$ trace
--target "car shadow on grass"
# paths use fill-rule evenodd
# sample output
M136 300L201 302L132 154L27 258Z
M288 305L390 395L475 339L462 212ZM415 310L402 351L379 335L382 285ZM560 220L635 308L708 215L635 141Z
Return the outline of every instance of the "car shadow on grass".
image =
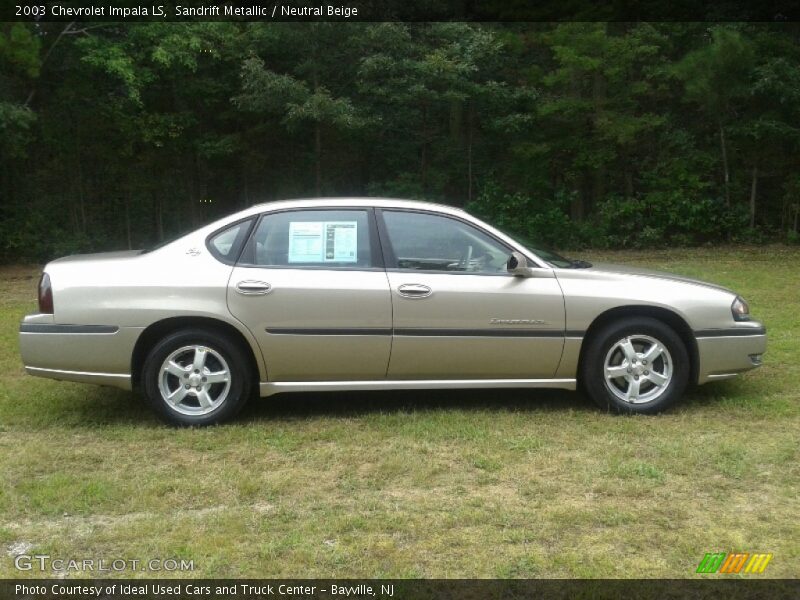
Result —
M355 417L377 413L403 413L456 410L463 411L553 413L573 411L590 414L608 414L606 410L598 408L585 393L578 391L539 389L470 389L464 390L413 390L306 393L284 393L265 398L252 399L237 418L242 422L250 422L259 420L319 417ZM724 403L736 402L747 403L747 394L740 381L725 381L690 388L682 399L662 414L673 414L679 411L697 412Z
M282 421L313 418L350 418L382 413L422 413L456 411L487 412L565 413L571 411L589 414L605 414L584 393L561 390L535 389L468 389L464 390L399 390L375 391L284 393L264 398L253 398L229 424L239 425L278 420ZM89 388L79 401L60 403L50 407L49 421L67 425L94 427L116 425L150 428L164 426L137 393L98 387L93 389ZM690 390L678 404L664 414L671 414L680 411L696 412L708 407L740 400L746 403L748 395L739 382L731 381L696 387Z
M350 418L381 413L419 413L443 411L493 411L522 412L595 411L595 407L587 398L579 393L556 390L488 390L421 390L292 393L284 393L264 398L253 397L238 415L228 422L232 425L254 424L260 422L295 420L313 418ZM26 409L7 416L10 421L38 428L53 425L84 428L110 427L159 428L165 426L138 393L108 388L87 386L82 390L77 389L55 401L48 401L46 412L35 409L32 415Z
M273 419L304 419L310 417L336 417L349 418L378 413L403 413L445 411L487 411L526 412L591 411L595 408L586 397L579 393L555 390L481 389L477 390L406 390L308 393L284 393L251 401L240 414L239 420L248 422Z

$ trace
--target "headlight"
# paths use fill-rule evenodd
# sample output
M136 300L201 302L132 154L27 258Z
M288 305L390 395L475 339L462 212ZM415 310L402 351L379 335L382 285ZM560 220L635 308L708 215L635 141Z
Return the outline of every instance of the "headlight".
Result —
M742 297L737 296L731 306L732 313L734 321L746 321L750 320L749 307L746 301Z

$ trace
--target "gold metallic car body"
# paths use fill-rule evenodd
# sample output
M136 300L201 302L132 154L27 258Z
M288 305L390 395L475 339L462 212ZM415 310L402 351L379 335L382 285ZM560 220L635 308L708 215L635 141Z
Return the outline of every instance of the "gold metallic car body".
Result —
M191 324L213 324L229 332L250 350L263 397L280 391L478 387L536 387L575 388L584 341L601 323L631 315L653 316L667 322L684 339L692 361L692 378L698 383L727 378L758 366L766 347L766 332L758 321L734 321L730 308L736 294L722 287L672 275L612 265L577 268L556 268L511 238L459 209L427 203L369 198L290 200L255 206L201 228L157 250L80 255L55 260L45 267L53 286L55 313L26 315L20 327L20 349L26 371L32 375L132 389L137 384L145 354L162 333ZM279 211L323 208L420 211L468 222L527 259L529 275L453 273L390 268L269 268L221 262L208 251L208 236L246 218Z

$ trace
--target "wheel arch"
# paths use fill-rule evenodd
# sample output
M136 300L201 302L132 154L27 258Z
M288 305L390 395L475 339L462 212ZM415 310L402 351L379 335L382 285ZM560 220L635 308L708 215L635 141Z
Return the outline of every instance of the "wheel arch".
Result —
M635 317L648 317L656 319L671 327L681 339L686 347L690 362L689 384L697 383L699 364L699 353L696 340L693 331L686 321L677 313L666 308L646 305L628 305L613 308L606 311L597 316L592 322L584 335L580 351L577 371L579 378L581 373L588 343L597 332L610 323L626 318Z
M262 367L256 353L260 351L247 339L244 333L233 325L222 320L210 317L190 316L165 318L149 325L139 336L134 347L131 360L131 372L132 384L134 388L139 387L141 380L142 369L149 353L156 344L167 335L188 328L200 328L218 332L224 334L237 343L248 358L251 371L261 380L264 375ZM254 385L259 383L255 380Z

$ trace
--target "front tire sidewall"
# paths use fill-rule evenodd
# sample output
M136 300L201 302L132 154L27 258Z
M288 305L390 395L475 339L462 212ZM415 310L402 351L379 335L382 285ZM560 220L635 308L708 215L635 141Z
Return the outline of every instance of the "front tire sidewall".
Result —
M152 349L143 367L142 380L144 394L148 402L160 417L168 423L178 426L205 426L222 422L235 416L246 402L250 387L250 375L246 357L239 347L226 336L209 331L196 329L177 332L165 337ZM224 358L228 365L231 383L228 393L224 401L212 412L202 415L188 415L176 412L162 396L158 386L161 366L166 357L179 348L190 345L203 345L216 351Z
M606 410L631 414L653 414L661 412L673 404L683 395L688 383L690 368L689 356L684 343L674 330L660 321L649 318L636 318L614 323L602 329L590 340L582 367L581 380L586 391L596 404ZM628 403L614 395L606 386L604 366L605 358L612 345L622 338L643 334L654 338L665 345L671 356L673 364L673 375L666 391L652 401L640 404Z

